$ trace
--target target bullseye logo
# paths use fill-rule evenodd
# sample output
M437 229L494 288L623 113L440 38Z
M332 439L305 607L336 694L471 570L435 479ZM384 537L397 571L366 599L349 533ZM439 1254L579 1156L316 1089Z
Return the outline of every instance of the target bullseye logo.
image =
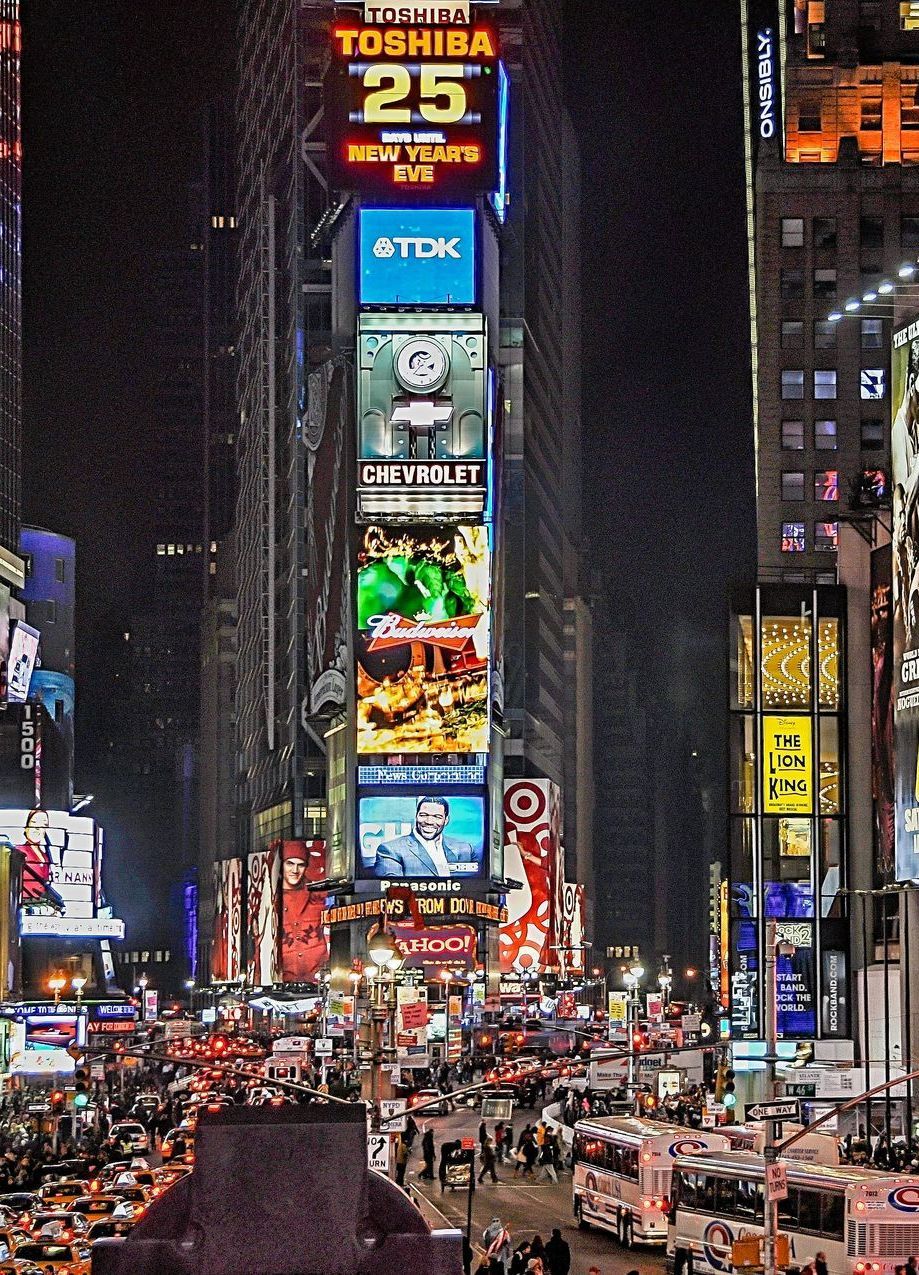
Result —
M890 1192L888 1196L888 1203L900 1211L910 1213L919 1213L919 1186L904 1185Z
M727 1273L731 1271L731 1251L734 1237L730 1228L720 1221L713 1221L708 1224L703 1233L703 1253L707 1262L714 1270Z
M699 1140L693 1139L682 1139L671 1144L668 1149L668 1153L671 1157L675 1157L679 1155L691 1155L708 1150L707 1144Z

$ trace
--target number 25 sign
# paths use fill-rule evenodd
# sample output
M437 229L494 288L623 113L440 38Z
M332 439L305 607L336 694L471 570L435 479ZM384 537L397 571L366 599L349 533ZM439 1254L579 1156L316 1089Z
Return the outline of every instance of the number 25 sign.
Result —
M499 69L497 36L490 26L387 28L338 21L332 27L332 62L325 84L326 135L331 182L336 188L418 201L430 196L455 198L495 189L498 177L498 121Z

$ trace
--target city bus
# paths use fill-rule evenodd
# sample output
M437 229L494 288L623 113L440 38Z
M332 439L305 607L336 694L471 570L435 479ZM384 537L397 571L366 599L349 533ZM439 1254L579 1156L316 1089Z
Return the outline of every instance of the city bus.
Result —
M919 1249L919 1179L855 1167L787 1162L788 1198L779 1202L779 1230L790 1238L791 1269L804 1267L819 1252L825 1252L830 1275L889 1275ZM763 1234L764 1159L748 1152L678 1155L673 1167L667 1246L667 1266L672 1275L726 1275L732 1270L731 1249L736 1240Z
M678 1155L707 1151L728 1151L729 1143L722 1134L633 1117L596 1117L575 1124L573 1147L573 1212L580 1227L593 1225L612 1231L624 1248L636 1243L664 1246L666 1238L672 1164Z

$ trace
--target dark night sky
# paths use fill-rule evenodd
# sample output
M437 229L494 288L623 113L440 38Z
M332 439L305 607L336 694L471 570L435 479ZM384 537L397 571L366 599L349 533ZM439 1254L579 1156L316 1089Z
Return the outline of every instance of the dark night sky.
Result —
M639 623L655 634L655 651L688 650L691 679L723 677L713 659L700 664L694 653L723 634L726 583L752 565L752 489L738 35L734 6L686 0L570 0L569 71L575 120L582 133L585 170L584 239L586 504L594 564L604 573L616 605L636 608ZM125 613L145 518L144 466L156 443L147 426L146 389L151 373L144 332L152 257L182 234L182 181L194 163L196 110L219 83L232 47L230 0L86 0L78 5L52 0L25 0L24 117L25 379L24 516L77 537L79 554L78 655L84 760L95 730L92 691L108 665L107 641ZM708 738L718 753L723 679L709 689ZM669 657L655 667L669 673Z

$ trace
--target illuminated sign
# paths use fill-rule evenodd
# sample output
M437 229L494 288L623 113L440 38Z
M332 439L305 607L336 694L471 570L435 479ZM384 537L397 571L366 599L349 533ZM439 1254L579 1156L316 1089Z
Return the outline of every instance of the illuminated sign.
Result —
M123 939L125 932L125 921L115 918L104 918L100 917L78 918L44 915L30 915L23 913L20 918L20 932L23 937L36 936L46 936Z
M760 137L765 140L773 139L776 131L775 102L776 95L775 78L774 38L772 28L758 32L756 37L757 45L758 113Z
M325 110L331 183L335 188L399 198L468 196L495 189L498 183L498 41L495 31L483 25L380 27L339 20L332 27L332 64L325 83Z
M475 274L475 212L471 209L392 209L362 208L359 213L360 286L359 297L361 305L472 305L476 299Z
M919 576L915 564L915 524L919 459L914 442L919 424L919 319L894 332L891 362L892 420L890 440L892 505L892 620L894 729L895 875L897 881L919 880L919 617L914 603Z
M384 766L358 766L358 784L362 786L411 785L418 787L424 785L484 785L486 781L486 770L484 766L417 766L388 765Z
M471 970L475 966L477 947L476 932L470 926L428 927L417 929L406 923L394 926L393 936L405 959L405 967L410 968L462 969Z
M415 904L424 917L447 918L467 917L497 923L507 921L507 909L487 901L466 896L420 897ZM381 917L386 904L387 917L398 919L408 914L408 909L402 900L397 899L392 901L376 898L351 904L332 907L323 912L323 924L329 925L344 924Z
M383 518L390 522L476 519L485 511L487 496L487 406L486 399L487 343L484 317L479 314L362 314L358 324L358 514L362 519Z
M367 527L357 561L357 622L356 679L358 755L406 753L418 754L487 753L489 745L488 668L490 649L490 545L485 526L398 528Z
M391 4L381 3L377 0L364 0L363 7L364 18L367 23L386 25L456 25L468 23L470 19L470 0L433 0L427 3L401 4ZM350 7L358 7L357 0L337 0L342 4L346 4Z
M28 697L30 684L37 657L40 638L39 632L20 619L14 626L10 644L7 693L8 702L25 702Z
M811 719L805 716L763 716L763 810L765 814L810 814L813 807L813 761Z
M429 789L415 794L361 796L359 800L358 838L359 852L358 874L395 881L407 878L471 879L481 875L485 853L485 805L483 796L446 796Z

